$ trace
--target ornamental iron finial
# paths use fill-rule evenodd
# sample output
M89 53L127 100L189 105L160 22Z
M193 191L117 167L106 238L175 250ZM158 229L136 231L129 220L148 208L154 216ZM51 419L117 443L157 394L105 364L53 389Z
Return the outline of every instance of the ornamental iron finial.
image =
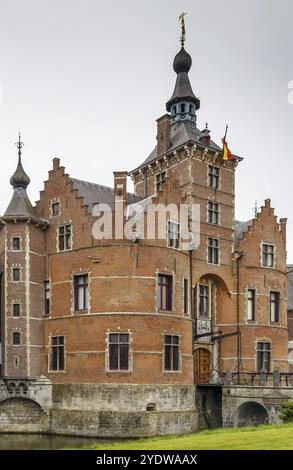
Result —
M19 131L19 138L17 142L14 144L17 146L18 150L19 163L21 160L21 150L24 145L24 144L21 140L21 134Z
M181 30L180 43L183 48L185 43L186 37L185 20L186 12L181 12L183 13L179 16L179 20L181 25Z

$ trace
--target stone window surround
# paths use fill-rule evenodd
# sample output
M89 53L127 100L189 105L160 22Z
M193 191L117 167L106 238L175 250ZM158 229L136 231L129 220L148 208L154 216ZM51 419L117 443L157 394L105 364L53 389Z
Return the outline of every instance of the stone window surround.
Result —
M206 261L207 265L212 266L220 266L221 264L221 238L218 236L216 236L211 234L206 236ZM208 257L209 239L214 239L218 240L218 262L217 264L213 263L211 263L208 261Z
M10 315L13 319L17 320L21 318L22 316L22 305L21 301L17 299L18 300L12 300L11 302L11 306ZM20 313L19 311L19 316L14 316L13 313L13 305L14 305L17 304L19 305L19 307Z
M189 279L185 276L183 276L182 281L182 313L184 317L189 317L190 315L190 284ZM187 303L188 309L187 307L187 312L184 311L185 298L184 285L184 281L187 281Z
M212 163L208 162L207 163L207 188L209 188L213 190L214 191L221 191L222 186L221 181L221 167ZM211 187L209 184L209 167L214 167L219 169L218 183L218 187L216 188Z
M66 368L67 364L66 357L66 335L65 333L61 334L54 334L50 333L49 336L49 343L48 362L48 373L58 374L62 374L67 372ZM52 370L51 367L52 344L52 343L52 337L63 337L64 339L64 370Z
M177 220L172 219L168 219L167 221L166 230L166 243L167 247L178 251L181 251L181 225L179 221ZM170 242L169 237L169 223L172 224L176 224L178 227L178 231L179 237L178 242L179 240L179 245L178 247L172 246L168 243Z
M73 250L73 224L71 219L70 221L58 224L56 230L56 249L57 253L60 253L69 252ZM59 228L68 226L69 224L71 227L71 247L69 248L64 248L64 250L59 250Z
M258 343L264 343L262 342L270 343L271 348L270 363L270 373L274 370L273 349L273 344L271 339L266 337L256 337L254 341L255 360L255 371L257 371L257 347Z
M12 283L16 283L16 284L20 282L23 282L22 277L22 271L23 269L21 264L18 264L16 263L11 265L11 281ZM20 272L20 276L19 281L15 281L13 278L13 273L14 269L19 269Z
M277 326L281 324L282 308L282 299L280 290L274 289L269 289L268 293L269 307L269 325L271 326L275 325ZM275 293L278 294L278 321L272 321L271 318L271 293Z
M277 256L276 251L276 244L274 243L263 241L261 241L260 246L260 265L262 268L269 269L276 269L276 260ZM273 262L273 266L267 266L263 265L262 261L263 249L263 245L270 245L274 247L274 251L273 256L274 257Z
M12 327L11 336L11 346L16 347L24 346L24 344L22 344L22 332L21 328L15 327L13 329ZM15 333L19 333L20 337L20 344L14 344L13 341L13 334Z
M71 274L71 315L79 314L84 315L90 314L91 312L91 272L89 268L87 269L82 269L81 267L80 271L73 271ZM88 278L88 308L85 310L75 310L75 277L78 276L82 276L87 274Z
M49 210L50 212L50 218L54 218L58 217L62 215L61 209L61 205L60 200L59 198L53 198L52 200L51 198ZM59 214L57 215L53 215L53 205L59 203Z
M182 363L181 342L181 334L178 333L171 329L171 333L169 330L165 330L162 334L162 370L163 374L181 374L182 372ZM177 370L165 370L165 336L168 336L166 335L177 336L179 337L179 369Z
M133 355L133 350L132 346L133 340L133 333L129 328L127 331L123 330L121 330L119 326L116 330L109 330L109 328L106 332L105 339L105 372L111 374L120 374L120 375L133 373L134 364ZM109 364L109 335L112 334L128 334L129 336L129 369L127 370L114 370L110 369Z
M23 245L22 247L23 243L22 236L20 234L16 233L12 235L10 239L10 243L11 251L15 253L23 251ZM15 250L13 246L13 240L16 238L20 239L19 240L20 246L19 250Z
M206 206L206 223L213 226L221 226L221 205L219 199L215 200L214 195L213 198L211 197L208 198ZM217 204L218 206L218 221L216 224L214 223L209 222L209 203Z
M214 301L213 296L213 292L212 288L214 283L213 283L212 279L209 279L206 278L199 280L197 284L196 295L196 299L197 305L196 303L197 309L196 307L197 314L197 318L200 319L206 319L211 320L212 316L212 302ZM209 305L208 308L208 315L207 317L199 315L200 295L200 285L209 287L208 288Z
M176 276L174 270L173 272L165 270L158 270L157 268L156 273L156 280L155 299L156 313L171 314L169 313L173 314L176 313ZM172 310L161 310L158 305L159 298L158 295L158 279L159 275L167 275L172 276L173 280L172 287Z
M251 285L247 285L245 289L245 295L244 300L245 304L244 309L246 316L246 324L249 325L253 325L257 324L258 304L258 290L256 286ZM254 320L249 320L248 317L248 291L250 290L254 290L255 292L255 310L254 312L255 316Z

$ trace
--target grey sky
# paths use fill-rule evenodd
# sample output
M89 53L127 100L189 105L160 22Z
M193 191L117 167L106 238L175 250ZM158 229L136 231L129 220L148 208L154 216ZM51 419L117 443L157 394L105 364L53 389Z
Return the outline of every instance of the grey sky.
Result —
M252 217L255 199L261 205L265 198L270 197L279 217L288 217L288 261L293 263L293 181L292 157L293 137L292 128L293 106L288 103L288 82L293 79L293 0L211 0L207 1L148 0L57 0L44 1L30 0L0 0L0 82L2 86L2 100L0 107L1 200L0 212L4 211L11 197L10 177L16 166L17 151L14 144L21 129L24 142L24 166L32 181L28 191L32 201L37 200L54 156L58 156L72 176L112 186L112 170L133 169L145 159L155 145L155 119L165 113L165 103L172 93L175 81L172 62L179 49L179 31L178 16L183 10L188 12L186 19L187 36L186 49L194 57L190 77L194 92L202 99L197 121L202 127L207 120L214 140L219 142L228 121L229 125L228 141L233 152L246 158L237 169L236 214L239 219L246 220Z

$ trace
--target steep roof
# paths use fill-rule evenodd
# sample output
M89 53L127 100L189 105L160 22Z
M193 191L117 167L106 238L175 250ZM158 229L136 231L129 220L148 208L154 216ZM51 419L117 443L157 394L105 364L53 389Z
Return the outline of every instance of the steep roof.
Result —
M171 145L167 152L170 152L179 147L188 143L193 143L206 148L210 148L221 153L222 149L216 143L211 140L209 145L203 144L200 140L200 136L202 136L202 131L197 128L193 122L183 121L171 126ZM133 171L135 171L146 165L154 161L158 158L157 149L157 145L155 148L143 163Z
M25 188L21 187L15 187L11 200L8 207L5 212L3 218L36 218L35 211L27 195Z
M77 188L79 196L83 197L84 201L84 205L88 205L90 212L95 204L103 203L113 207L114 203L114 189L109 187L74 178L69 178L73 184L75 190ZM131 204L139 201L141 198L132 193L127 192L126 204Z
M287 266L288 272L288 310L293 310L293 265L289 265Z
M252 220L245 221L245 222L235 220L235 240L238 241L243 237L244 231L245 233L248 229L248 227L252 225Z

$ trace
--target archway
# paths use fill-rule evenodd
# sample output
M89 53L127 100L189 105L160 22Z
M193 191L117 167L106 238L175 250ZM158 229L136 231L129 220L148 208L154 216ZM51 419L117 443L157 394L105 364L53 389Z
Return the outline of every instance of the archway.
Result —
M199 384L204 384L209 383L210 379L210 375L212 367L212 360L211 353L208 349L204 348L198 348L195 352L195 363L196 379L196 383Z
M237 415L237 423L236 423L238 427L249 426L255 426L263 424L269 424L269 416L267 411L264 406L256 402L245 402L238 408Z
M41 423L43 418L44 414L39 404L32 400L24 398L11 398L5 400L0 403L0 425L12 424L23 425L32 424L36 424Z

